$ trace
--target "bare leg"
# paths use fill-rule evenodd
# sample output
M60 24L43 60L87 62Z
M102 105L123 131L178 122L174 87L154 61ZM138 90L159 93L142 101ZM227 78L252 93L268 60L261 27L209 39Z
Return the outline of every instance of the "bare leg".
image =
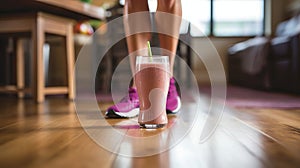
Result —
M157 12L155 17L157 28L159 33L160 47L163 49L162 54L165 55L169 55L171 75L173 76L173 69L177 46L178 42L179 32L181 22L182 10L181 4L181 0L158 0L158 5Z
M128 45L128 50L130 57L130 64L133 75L135 74L135 64L136 56L139 55L147 55L147 41L149 41L151 37L150 28L151 30L151 24L148 5L147 0L126 0L124 10L124 24L126 35L127 47ZM147 30L150 32L142 33L136 33L141 30ZM127 15L133 13L134 13L137 12L145 12L140 14ZM133 79L133 86L131 87L136 87Z

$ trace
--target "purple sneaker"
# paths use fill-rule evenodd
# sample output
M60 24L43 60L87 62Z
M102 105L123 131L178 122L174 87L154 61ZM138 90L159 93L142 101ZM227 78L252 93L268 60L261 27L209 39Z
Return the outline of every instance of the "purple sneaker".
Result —
M181 106L181 102L180 97L177 91L176 85L175 84L175 80L173 76L170 80L169 90L168 93L167 97L166 110L168 114L174 114L178 112L180 110Z
M108 108L106 113L105 114L107 118L128 118L137 116L139 113L139 102L137 90L134 88L129 88L129 94L122 99L119 103Z

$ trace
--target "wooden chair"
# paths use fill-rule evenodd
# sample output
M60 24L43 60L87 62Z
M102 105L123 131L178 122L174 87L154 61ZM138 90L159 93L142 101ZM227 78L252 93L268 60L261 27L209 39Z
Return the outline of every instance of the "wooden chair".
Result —
M0 87L0 92L14 92L18 93L19 97L23 97L25 93L29 92L33 94L35 100L39 103L43 102L45 98L45 95L54 94L67 94L69 99L74 99L75 95L74 77L73 73L74 67L74 58L75 60L74 51L73 28L74 21L72 19L68 19L40 12L35 13L20 15L0 15L0 33L4 34L8 33L11 34L30 33L32 42L33 66L32 65L33 78L30 89L24 89L25 84L24 65L24 51L21 39L17 40L16 50L16 86L8 86ZM43 46L44 46L46 33L63 36L66 40L66 54L67 82L67 86L45 87L44 69Z

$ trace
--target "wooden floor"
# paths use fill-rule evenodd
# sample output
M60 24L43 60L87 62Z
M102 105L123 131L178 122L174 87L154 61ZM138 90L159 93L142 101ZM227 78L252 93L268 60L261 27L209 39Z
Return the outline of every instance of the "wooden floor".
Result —
M155 155L144 157L133 157L121 155L108 151L91 139L81 126L78 120L73 103L62 98L48 98L45 103L36 105L31 99L18 100L12 97L0 97L0 168L29 167L39 168L42 167L85 167L140 167L144 168L149 167L206 167L210 168L221 167L249 167L253 168L264 167L300 167L300 109L289 110L265 109L232 109L226 108L225 113L215 132L208 140L203 143L199 143L198 139L200 134L197 134L197 128L188 136L168 150ZM126 134L141 137L151 136L156 134L169 135L168 128L150 131L146 131L135 127L125 127ZM152 149L143 143L139 148L132 149L133 142L123 140L119 143L126 143L127 148L119 148L116 145L116 151L128 150L131 151L145 151ZM126 122L135 120L117 119L102 119L97 122L98 125L105 121L117 128ZM153 144L170 143L162 141L170 141L173 139L162 138ZM169 116L169 122L173 125L177 116ZM107 141L113 143L116 137L106 137ZM99 126L94 129L105 131L106 127ZM183 105L182 110L189 110L189 105ZM101 104L102 110L106 108L109 104Z

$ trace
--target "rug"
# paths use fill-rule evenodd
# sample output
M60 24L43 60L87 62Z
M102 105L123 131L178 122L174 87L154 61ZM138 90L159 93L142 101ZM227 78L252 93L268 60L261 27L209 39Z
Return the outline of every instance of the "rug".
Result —
M242 87L234 86L228 86L227 88L227 92L226 105L231 107L242 108L274 108L295 109L300 108L300 95L292 94L288 93L284 93L272 91L264 91L246 88ZM210 94L210 88L208 87L200 87L200 92L205 94L209 96Z

